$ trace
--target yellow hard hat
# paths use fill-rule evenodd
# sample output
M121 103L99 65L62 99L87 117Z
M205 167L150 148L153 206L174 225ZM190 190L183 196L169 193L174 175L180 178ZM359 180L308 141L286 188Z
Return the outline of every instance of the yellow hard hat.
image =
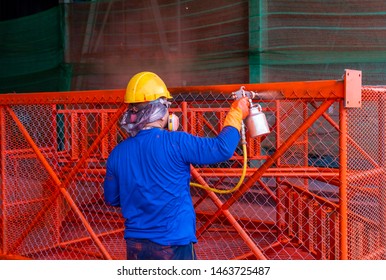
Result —
M132 77L127 86L126 92L124 98L124 103L135 103L151 101L155 100L161 97L172 98L165 84L159 76L154 73L150 72L140 72Z

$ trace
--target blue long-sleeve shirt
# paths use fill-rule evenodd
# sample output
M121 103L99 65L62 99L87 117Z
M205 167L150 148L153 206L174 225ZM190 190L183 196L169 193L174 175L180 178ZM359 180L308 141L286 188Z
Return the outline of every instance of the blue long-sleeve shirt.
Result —
M231 157L237 146L240 137L237 129L227 125L216 138L197 137L184 132L171 132L156 128L141 131L134 137L126 139L114 148L107 161L106 176L104 182L104 196L108 205L121 207L123 216L125 220L125 238L136 238L147 239L162 245L184 245L197 241L195 234L196 228L196 219L190 191L190 164L211 164L227 160Z

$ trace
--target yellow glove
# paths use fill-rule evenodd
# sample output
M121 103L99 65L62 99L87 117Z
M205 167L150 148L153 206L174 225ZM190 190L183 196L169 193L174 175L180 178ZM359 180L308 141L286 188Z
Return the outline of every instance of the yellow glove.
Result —
M242 98L237 100L233 102L224 122L224 127L227 126L231 126L235 127L240 133L241 128L241 124L242 120L246 118L249 114L249 105L250 105L248 97L244 97Z

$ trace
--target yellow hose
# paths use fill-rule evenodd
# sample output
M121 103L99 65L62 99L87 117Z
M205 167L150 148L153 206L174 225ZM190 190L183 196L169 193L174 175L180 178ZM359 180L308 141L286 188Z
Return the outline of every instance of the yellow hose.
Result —
M221 194L226 194L234 192L239 189L239 188L243 182L246 174L247 166L247 151L246 147L245 128L244 123L242 123L241 131L242 137L243 160L243 167L242 174L237 185L230 189L225 190L221 189L214 188L196 183L190 183L190 186L195 187L201 188L206 190Z

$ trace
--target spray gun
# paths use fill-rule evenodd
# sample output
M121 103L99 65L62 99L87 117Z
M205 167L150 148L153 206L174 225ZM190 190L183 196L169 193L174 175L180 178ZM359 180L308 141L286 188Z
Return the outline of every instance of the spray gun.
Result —
M246 91L243 85L238 91L232 93L232 97L235 99L239 99L243 97L248 97L250 104L250 109L249 116L245 120L245 124L247 127L249 135L254 138L268 134L270 131L266 117L262 110L261 105L257 103L253 105L252 99L258 96L258 93L251 91ZM242 138L243 144L245 141L245 127L243 121L242 126Z
M264 135L270 133L269 127L264 113L262 111L260 104L253 104L252 99L258 95L257 93L250 91L245 91L243 86L237 91L232 93L232 97L235 99L240 99L244 97L248 97L250 104L250 110L249 115L245 120L248 131L251 137L253 138ZM198 187L210 191L221 194L228 194L237 191L240 187L243 182L246 175L247 165L247 155L245 127L244 122L242 122L241 131L242 144L243 154L243 164L242 173L238 183L231 189L225 190L214 188L209 187L209 186L191 182L190 185L194 187Z

